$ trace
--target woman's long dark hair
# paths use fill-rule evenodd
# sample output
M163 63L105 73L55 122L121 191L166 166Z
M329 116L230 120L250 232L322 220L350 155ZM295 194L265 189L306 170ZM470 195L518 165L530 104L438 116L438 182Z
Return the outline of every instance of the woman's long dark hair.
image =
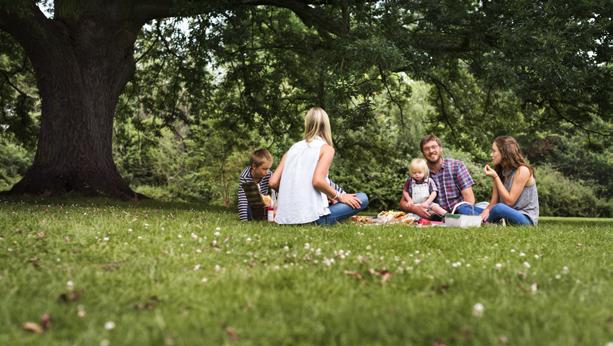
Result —
M515 170L521 166L525 166L529 169L532 176L534 176L534 168L528 164L523 154L522 153L518 143L512 136L499 136L494 139L494 142L498 149L501 155L501 160L500 164L494 166L494 168L503 182L505 181L505 177L502 173L504 167L510 168Z

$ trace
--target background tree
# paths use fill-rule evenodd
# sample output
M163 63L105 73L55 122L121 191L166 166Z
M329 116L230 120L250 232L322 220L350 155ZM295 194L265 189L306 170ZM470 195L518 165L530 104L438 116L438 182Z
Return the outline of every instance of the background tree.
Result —
M457 146L478 160L485 160L492 137L503 132L524 138L524 148L565 128L574 133L590 133L592 143L607 143L610 131L610 108L609 23L604 2L595 1L572 5L555 2L505 2L500 4L445 1L318 2L307 7L307 1L235 1L193 2L173 7L163 1L104 2L90 1L73 2L56 1L49 20L30 2L1 3L0 27L15 34L17 24L34 26L33 33L16 33L27 55L42 47L27 48L22 42L38 35L59 35L69 58L46 70L32 62L42 98L42 119L36 158L24 180L13 188L13 192L42 192L87 191L125 197L133 194L116 170L113 153L122 175L134 184L189 184L190 196L217 196L228 203L229 189L195 178L192 183L174 178L186 176L186 172L224 172L218 167L239 167L241 155L259 144L271 148L278 158L301 133L303 111L313 104L322 105L332 114L339 159L333 173L351 189L370 189L377 206L393 207L408 158L419 154L414 145L426 129L444 135L447 146ZM431 108L417 110L414 90L430 90ZM152 158L154 153L184 161L172 166ZM18 92L14 90L1 103L17 105ZM150 21L171 16L195 16L188 20ZM75 134L58 140L64 126ZM43 93L41 83L56 82ZM413 81L422 80L432 87L421 87ZM71 66L66 76L60 76L67 63ZM610 146L600 145L601 150L610 151ZM22 72L8 73L13 79ZM20 60L11 55L11 64ZM129 67L138 71L116 70ZM51 57L65 54L58 50ZM115 148L111 151L113 132Z

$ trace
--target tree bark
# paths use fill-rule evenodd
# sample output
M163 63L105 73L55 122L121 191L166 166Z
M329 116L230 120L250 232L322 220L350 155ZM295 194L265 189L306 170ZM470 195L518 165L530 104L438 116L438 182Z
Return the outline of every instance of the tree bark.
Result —
M43 22L37 33L40 37L27 37L27 42L21 42L34 68L42 104L41 123L36 154L32 165L21 180L11 189L10 194L58 195L70 192L116 197L125 199L138 197L120 175L112 157L113 120L119 96L124 86L133 76L135 69L133 54L134 43L140 26L129 21L115 20L111 18L81 17L77 19L62 19Z

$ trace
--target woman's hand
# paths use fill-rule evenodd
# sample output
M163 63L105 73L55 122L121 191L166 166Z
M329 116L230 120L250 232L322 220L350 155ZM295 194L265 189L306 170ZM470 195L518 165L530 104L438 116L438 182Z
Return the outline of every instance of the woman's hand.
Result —
M496 171L489 166L489 164L486 164L484 168L484 172L486 176L488 176L494 178L498 177L498 175Z
M337 198L339 202L343 203L348 205L354 209L357 209L361 207L361 203L359 199L355 194L345 194L341 195Z
M482 222L486 222L489 217L490 211L490 209L489 208L485 208L480 215L481 217Z

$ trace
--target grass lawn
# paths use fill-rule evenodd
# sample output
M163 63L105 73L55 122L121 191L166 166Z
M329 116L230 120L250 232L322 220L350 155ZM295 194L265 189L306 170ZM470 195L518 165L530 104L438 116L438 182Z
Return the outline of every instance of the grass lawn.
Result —
M276 226L266 223L240 223L232 212L203 206L153 202L125 203L80 200L76 202L30 203L0 200L0 345L173 345L262 344L501 345L606 345L613 340L613 220L545 218L537 228L489 227L465 229L360 226L345 224L329 228ZM51 317L51 325L40 335L21 329L26 321L38 323L45 312Z

